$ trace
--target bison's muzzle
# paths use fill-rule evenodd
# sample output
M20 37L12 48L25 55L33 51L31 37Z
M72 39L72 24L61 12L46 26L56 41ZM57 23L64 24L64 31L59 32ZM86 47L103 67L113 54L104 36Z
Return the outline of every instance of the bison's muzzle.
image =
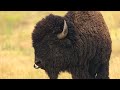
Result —
M39 61L35 61L34 67L35 69L39 69L40 67L41 62Z
M39 65L34 64L34 68L37 69L41 68L38 66Z

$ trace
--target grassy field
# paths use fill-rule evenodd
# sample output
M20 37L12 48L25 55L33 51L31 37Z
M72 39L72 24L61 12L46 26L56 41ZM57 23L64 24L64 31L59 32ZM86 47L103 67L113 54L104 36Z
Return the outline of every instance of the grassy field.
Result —
M27 12L23 11L0 11L0 79L49 79L44 70L41 69L37 70L33 68L34 60L34 51L32 47L31 36L31 34L33 30L36 23L37 22L47 15L51 13L62 16L67 12L63 11L38 11L40 12L31 11ZM102 13L109 28L112 39L112 49L113 49L110 62L110 78L113 79L120 79L120 37L120 12L103 12L102 10ZM71 79L71 75L66 72L62 72L59 76L59 79Z

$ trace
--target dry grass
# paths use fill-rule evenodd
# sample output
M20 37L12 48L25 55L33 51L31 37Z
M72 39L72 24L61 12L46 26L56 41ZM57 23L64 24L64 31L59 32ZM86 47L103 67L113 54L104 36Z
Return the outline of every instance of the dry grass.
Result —
M47 15L51 13L58 15L63 15L67 12L52 11L30 12L10 12L12 11L6 12L2 12L1 10L0 15L0 79L49 79L44 70L41 69L37 70L33 68L34 60L34 51L32 47L31 36L32 31L37 21L38 21ZM110 62L110 78L113 79L119 79L120 77L120 54L120 47L119 49L120 41L120 30L119 26L120 18L117 18L120 16L120 12L102 12L102 13L109 28L113 43L113 50ZM71 75L66 72L59 74L59 79L71 79Z

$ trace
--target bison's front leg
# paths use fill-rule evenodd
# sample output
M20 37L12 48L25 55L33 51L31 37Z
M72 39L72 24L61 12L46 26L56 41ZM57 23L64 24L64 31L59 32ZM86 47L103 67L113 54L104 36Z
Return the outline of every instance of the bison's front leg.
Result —
M98 69L97 72L96 80L97 79L109 79L109 62L104 62L106 63L101 64Z
M59 72L54 70L52 70L48 71L50 70L46 71L46 72L48 75L50 79L57 79L58 77Z

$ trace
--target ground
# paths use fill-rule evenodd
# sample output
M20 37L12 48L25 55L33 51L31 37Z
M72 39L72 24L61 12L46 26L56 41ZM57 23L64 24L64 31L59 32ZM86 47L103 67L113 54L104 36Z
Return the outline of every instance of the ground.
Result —
M32 47L31 34L33 30L36 23L37 22L47 15L51 13L62 16L67 12L65 11L38 11L40 12L31 11L27 12L23 11L22 12L18 11L4 11L6 12L0 11L0 79L49 79L47 75L44 70L40 69L37 69L37 70L33 68L34 60L34 50ZM102 11L102 13L108 26L110 30L110 34L112 39L112 53L110 61L110 78L113 79L119 79L120 77L120 47L119 49L120 41L120 20L119 15L120 17L120 12L114 11L115 12L106 11ZM60 76L59 74L59 79L71 79L71 75L66 72L61 72Z

